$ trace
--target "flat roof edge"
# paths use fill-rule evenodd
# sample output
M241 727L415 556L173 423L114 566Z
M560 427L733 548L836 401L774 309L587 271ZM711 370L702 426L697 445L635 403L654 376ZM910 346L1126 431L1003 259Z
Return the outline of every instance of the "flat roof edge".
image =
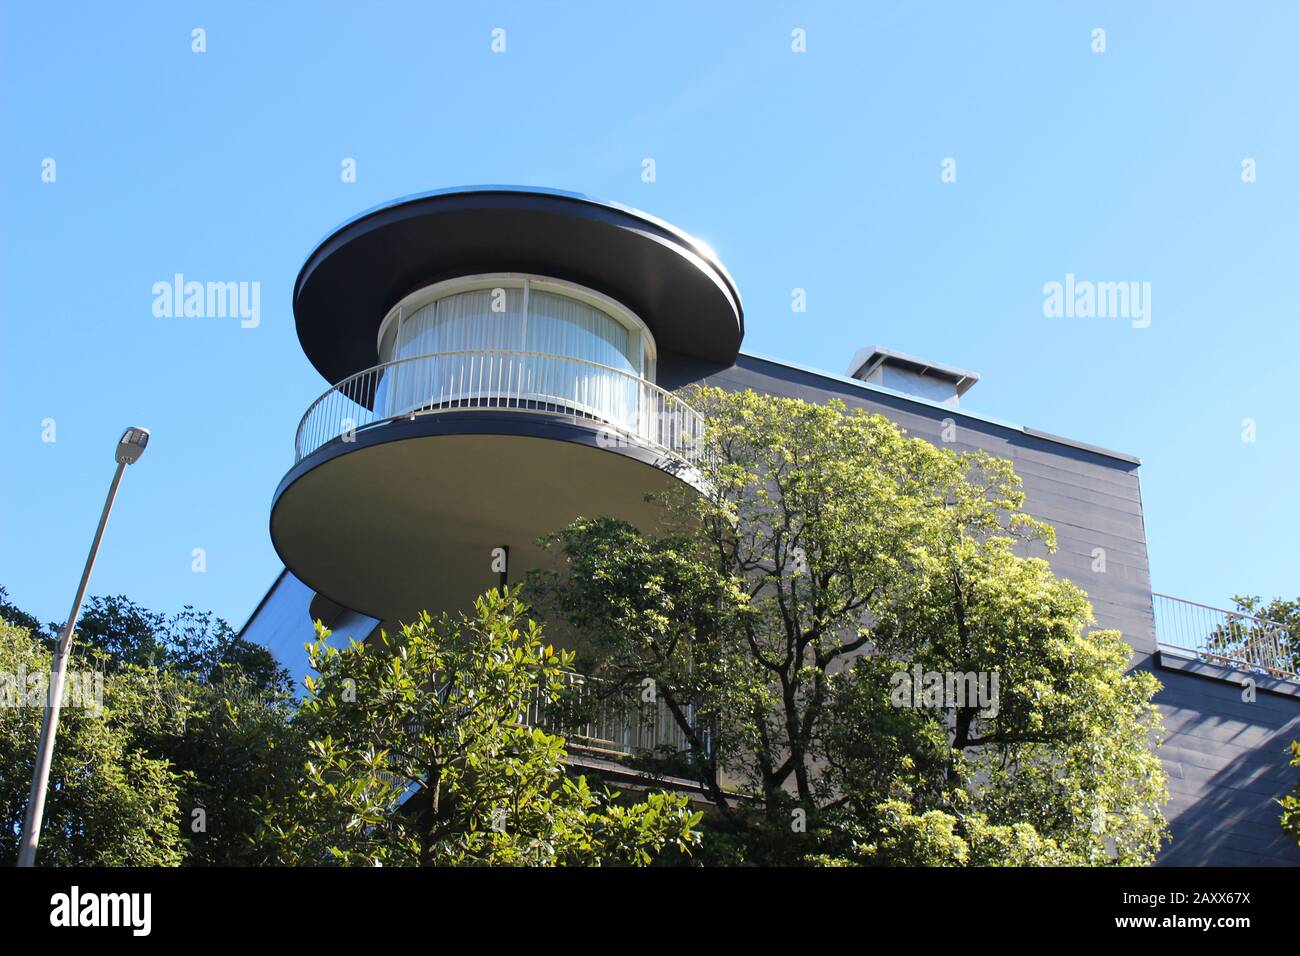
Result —
M1060 444L1088 451L1136 465L1141 465L1141 459L1137 456L1074 439L1053 434L1026 426L1022 426L1022 431L1027 435Z
M791 369L867 391L889 395L919 405L943 411L955 417L959 416L1021 433L1027 436L1088 452L1134 465L1141 465L1141 459L1136 456L999 419L995 417L943 404L893 389L846 376L742 350L739 356Z

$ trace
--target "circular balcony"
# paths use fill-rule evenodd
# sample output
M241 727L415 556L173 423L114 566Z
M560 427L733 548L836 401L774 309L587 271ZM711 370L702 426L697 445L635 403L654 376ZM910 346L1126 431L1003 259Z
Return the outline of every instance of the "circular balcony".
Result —
M388 621L407 620L417 612L459 609L500 580L494 550L508 547L510 582L551 559L535 542L581 516L616 516L648 531L662 519L661 507L650 499L671 489L700 488L703 418L685 402L635 374L587 360L546 353L500 350L466 350L417 356L389 362L347 377L313 402L302 419L295 440L295 464L277 489L271 517L272 540L285 564L310 587L342 605Z
M703 419L681 399L631 373L593 362L559 355L527 352L469 350L420 356L386 363L351 376L322 394L309 408L299 424L295 441L295 465L333 441L352 443L359 431L397 419L443 412L512 410L564 417L598 428L603 448L631 442L663 455L663 464L685 473L695 469L702 446Z

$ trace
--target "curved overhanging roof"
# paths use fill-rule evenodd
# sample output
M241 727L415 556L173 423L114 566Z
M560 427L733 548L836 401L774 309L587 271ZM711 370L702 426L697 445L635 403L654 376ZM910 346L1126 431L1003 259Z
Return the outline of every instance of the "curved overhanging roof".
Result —
M743 336L743 311L736 284L708 246L665 222L637 210L573 193L512 186L480 186L425 193L396 200L360 214L331 233L308 258L296 279L293 303L299 339L311 363L331 383L376 364L377 327L392 306L407 294L432 283L457 276L497 272L541 274L578 283L617 299L647 322L660 349L727 364L734 362Z

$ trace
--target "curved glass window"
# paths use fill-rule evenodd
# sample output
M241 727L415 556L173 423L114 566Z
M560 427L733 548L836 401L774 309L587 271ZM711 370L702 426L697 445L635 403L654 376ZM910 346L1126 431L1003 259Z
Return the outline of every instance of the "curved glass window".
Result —
M395 354L389 358L410 358L423 355L463 351L510 350L523 351L524 316L523 311L523 290L518 288L503 288L498 290L486 289L457 293L427 304L401 318Z
M528 317L525 339L525 351L574 357L620 369L636 375L641 375L641 344L625 325L589 305L553 293L532 291L528 301Z
M496 400L509 407L555 407L612 422L623 427L636 428L642 380L653 380L653 348L644 329L629 319L619 319L587 301L536 285L526 279L502 280L493 286L491 276L472 280L483 287L451 292L389 319L380 340L381 363L407 359L385 371L380 398L391 414L470 403L479 408Z
M447 352L492 350L529 352L570 357L609 366L642 376L642 339L620 321L589 304L556 293L521 287L495 287L455 293L426 304L400 319L396 336L386 329L381 362Z

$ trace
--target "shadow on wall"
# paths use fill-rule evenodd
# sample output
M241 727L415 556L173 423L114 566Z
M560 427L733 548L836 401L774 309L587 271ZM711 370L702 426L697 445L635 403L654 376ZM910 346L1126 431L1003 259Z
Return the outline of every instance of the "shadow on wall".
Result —
M1291 740L1300 739L1300 699L1259 691L1253 704L1242 700L1242 686L1223 681L1179 673L1157 667L1155 672L1165 687L1155 698L1164 713L1167 734L1161 757L1169 777L1170 802L1166 810L1173 838L1160 857L1159 864L1177 866L1300 866L1300 844L1281 829L1279 799L1294 788L1300 771L1289 765Z

